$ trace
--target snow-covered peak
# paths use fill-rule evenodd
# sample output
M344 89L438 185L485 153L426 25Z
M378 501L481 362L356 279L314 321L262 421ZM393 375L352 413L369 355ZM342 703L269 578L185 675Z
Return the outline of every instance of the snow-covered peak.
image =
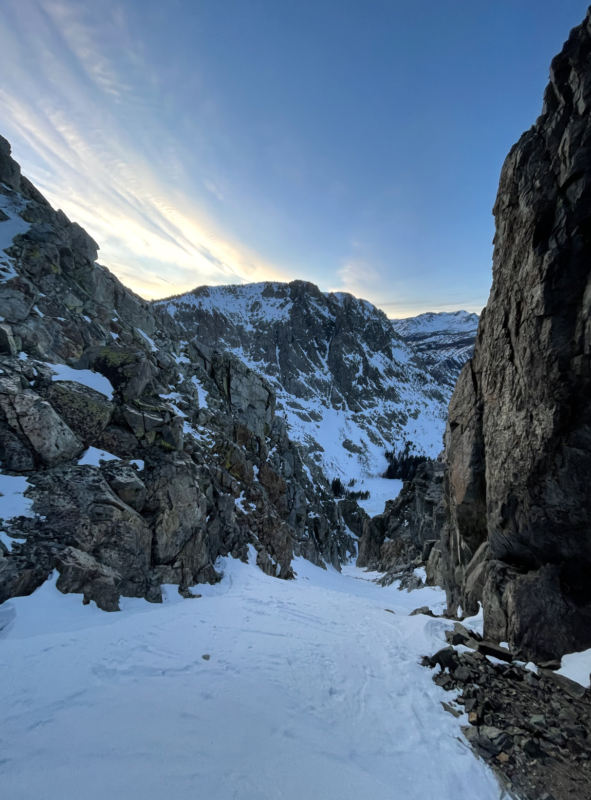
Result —
M393 328L417 354L430 372L441 383L453 388L460 370L465 362L472 356L478 326L479 318L477 314L461 310L456 312L429 312L408 319L391 320Z
M455 312L429 312L405 319L391 319L393 327L400 335L407 337L412 335L429 334L439 332L475 334L480 317L475 313L460 310Z
M269 282L232 286L201 287L188 294L156 302L154 307L170 312L181 330L183 339L207 342L210 347L231 352L267 378L276 390L278 412L288 423L291 437L299 441L328 475L355 480L382 473L386 469L385 450L398 450L410 441L414 451L436 456L441 450L446 409L453 382L447 372L443 381L433 375L412 345L404 341L382 310L346 292L323 293L312 282L294 281L290 283Z
M239 285L201 286L189 293L172 298L161 303L174 318L178 313L193 308L198 311L213 314L225 315L237 325L243 325L252 329L250 322L252 317L259 323L271 322L275 320L287 318L292 303L284 288L285 284L269 282L254 283Z

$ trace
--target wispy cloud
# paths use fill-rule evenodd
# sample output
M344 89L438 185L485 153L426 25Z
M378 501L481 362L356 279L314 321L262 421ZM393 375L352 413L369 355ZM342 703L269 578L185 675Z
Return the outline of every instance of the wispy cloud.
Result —
M381 309L391 318L406 318L430 311L432 312L464 310L481 314L483 303L477 298L471 298L457 291L452 298L435 295L427 286L418 301L416 297L416 287L411 285L411 281L407 279L393 282L391 276L373 266L369 261L361 259L348 259L338 272L340 282L331 288L331 291L345 291L369 301Z
M232 240L190 186L184 168L191 155L153 112L154 98L150 73L139 46L129 34L121 7L106 0L101 5L100 24L90 25L81 6L61 0L6 0L6 11L0 24L0 68L9 79L0 87L0 107L4 121L2 133L12 141L15 157L23 162L24 170L51 202L85 227L101 246L100 260L143 297L153 298L187 290L201 284L292 278L237 241ZM220 202L224 196L216 181L202 175L201 185ZM125 53L126 70L109 57L108 52ZM141 126L151 126L149 138Z
M378 294L383 280L380 274L368 261L357 258L353 258L346 261L338 271L339 283L330 289L333 291L344 291L374 302L373 298Z

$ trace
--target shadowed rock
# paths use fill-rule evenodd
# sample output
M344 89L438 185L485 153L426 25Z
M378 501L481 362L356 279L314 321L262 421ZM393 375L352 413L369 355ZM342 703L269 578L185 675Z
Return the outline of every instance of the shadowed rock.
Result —
M553 60L541 117L510 152L503 168L495 207L496 229L491 295L480 321L473 360L464 367L451 402L446 438L448 469L446 492L449 522L443 533L445 579L451 610L476 611L479 599L484 601L486 635L507 642L530 659L544 660L591 646L591 492L591 324L591 16L589 12L583 24L573 30L561 54Z

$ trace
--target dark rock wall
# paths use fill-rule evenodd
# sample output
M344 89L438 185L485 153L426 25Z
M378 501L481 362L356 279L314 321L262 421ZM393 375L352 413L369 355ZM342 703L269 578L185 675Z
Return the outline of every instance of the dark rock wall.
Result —
M591 11L582 25L573 30L561 54L553 60L541 116L511 151L503 167L495 208L496 228L491 296L480 321L474 356L462 371L450 405L446 442L448 469L446 488L449 521L443 536L445 579L451 607L474 612L480 599L484 600L486 634L522 649L525 658L544 659L591 646L591 252Z

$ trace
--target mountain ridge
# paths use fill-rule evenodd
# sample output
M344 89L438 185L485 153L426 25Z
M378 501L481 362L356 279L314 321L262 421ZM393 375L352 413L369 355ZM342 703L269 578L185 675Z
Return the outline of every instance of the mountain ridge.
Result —
M219 286L198 286L194 291L152 302L154 307L165 310L182 329L187 340L205 340L233 353L269 379L277 392L278 408L288 421L292 434L328 475L350 480L386 471L385 451L402 450L408 441L415 452L434 457L441 449L446 405L450 394L449 380L442 382L432 373L422 357L399 335L385 313L369 302L344 292L323 292L313 283L299 280L288 283L272 282ZM334 442L339 439L345 444L339 448Z

